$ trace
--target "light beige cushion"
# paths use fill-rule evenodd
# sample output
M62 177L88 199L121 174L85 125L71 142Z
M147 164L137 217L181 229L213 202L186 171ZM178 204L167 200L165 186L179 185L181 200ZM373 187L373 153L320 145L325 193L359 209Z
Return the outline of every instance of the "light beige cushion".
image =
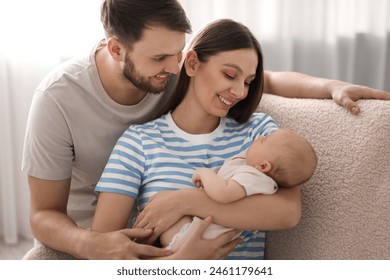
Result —
M267 232L266 259L390 259L390 101L362 100L358 103L362 111L359 116L352 115L331 100L291 99L265 94L259 107L259 111L269 113L276 121L280 127L288 128L306 137L312 144L319 158L317 170L311 180L302 186L302 217L298 226L290 230Z
M60 252L50 248L42 244L36 244L35 246L28 251L26 253L22 258L22 260L77 260L74 257L66 253Z

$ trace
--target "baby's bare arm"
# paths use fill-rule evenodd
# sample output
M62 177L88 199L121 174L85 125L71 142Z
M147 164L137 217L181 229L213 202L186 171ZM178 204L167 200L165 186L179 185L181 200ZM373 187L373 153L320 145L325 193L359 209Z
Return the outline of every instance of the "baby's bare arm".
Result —
M199 187L203 187L209 197L218 202L223 203L228 203L242 198L246 196L246 193L243 187L237 182L233 180L225 180L219 177L216 172L210 169L206 168L202 168L195 171L192 179L194 184L195 184Z

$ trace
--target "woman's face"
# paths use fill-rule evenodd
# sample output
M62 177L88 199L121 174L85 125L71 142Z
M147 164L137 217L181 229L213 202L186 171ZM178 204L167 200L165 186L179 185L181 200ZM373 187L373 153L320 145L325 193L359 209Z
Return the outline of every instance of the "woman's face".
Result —
M210 57L206 63L201 63L198 61L198 65L191 80L188 94L194 96L192 102L198 103L201 109L203 109L207 114L218 117L223 117L227 115L229 110L237 103L247 97L250 83L254 80L258 61L258 57L256 51L248 48L230 51L222 52Z

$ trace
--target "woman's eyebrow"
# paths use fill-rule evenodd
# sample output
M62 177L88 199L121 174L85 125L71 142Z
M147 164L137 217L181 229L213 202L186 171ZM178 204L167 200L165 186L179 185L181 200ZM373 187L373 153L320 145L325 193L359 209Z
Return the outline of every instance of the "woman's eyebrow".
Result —
M223 64L223 66L231 67L234 68L241 73L243 73L242 69L237 65L236 64L226 63L227 64Z
M241 74L243 74L243 71L238 65L230 63L225 63L227 64L223 64L223 66L231 67L235 69ZM249 75L248 78L255 78L256 76L256 74L251 74L253 75Z

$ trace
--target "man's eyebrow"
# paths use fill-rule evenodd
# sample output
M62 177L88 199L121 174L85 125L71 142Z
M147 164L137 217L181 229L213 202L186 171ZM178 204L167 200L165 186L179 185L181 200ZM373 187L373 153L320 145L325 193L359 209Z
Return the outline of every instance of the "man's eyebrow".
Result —
M156 55L152 55L152 57L163 57L170 56L174 56L174 54L154 54Z
M175 56L183 52L184 48L184 45L183 48L177 53L173 54L169 53L168 55L168 53L164 53L152 55L152 57L158 57L171 56Z

